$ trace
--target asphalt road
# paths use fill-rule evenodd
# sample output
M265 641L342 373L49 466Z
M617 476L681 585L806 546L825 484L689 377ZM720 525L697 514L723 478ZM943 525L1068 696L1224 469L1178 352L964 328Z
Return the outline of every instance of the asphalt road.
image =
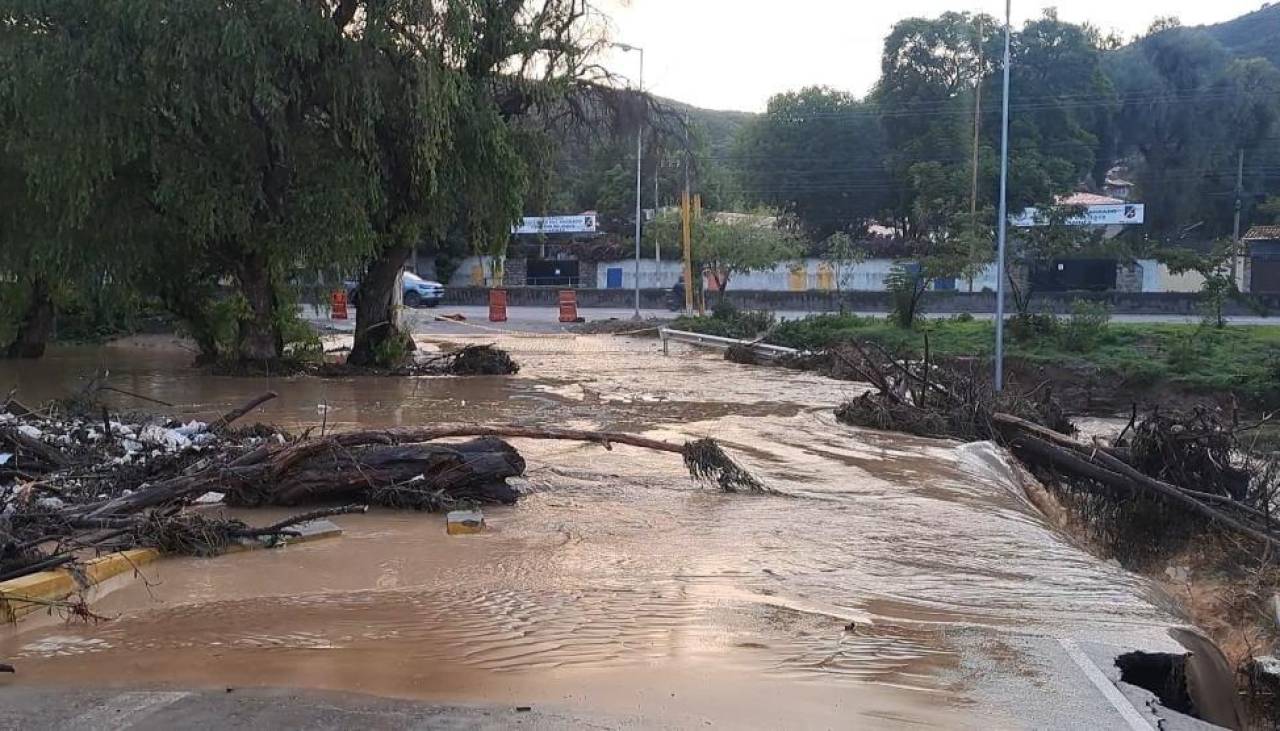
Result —
M640 729L726 726L716 717L672 719L645 715L639 706L636 715L615 715L553 707L474 705L445 705L354 694L285 689L53 688L15 686L0 677L0 730L45 731L164 731L177 728L210 729L469 729ZM1128 729L1132 731L1205 731L1215 727L1161 707L1152 692L1121 682L1112 659L1124 648L1092 643L1077 643L1028 638L1029 644L1041 646L1030 655L1018 653L1025 661L1050 663L1037 671L1045 676L1039 690L1029 694L1008 676L1012 668L975 669L979 695L1016 695L1023 710L1016 720L1003 716L992 719L995 727ZM841 719L853 723L852 709L832 708L832 728L842 727ZM884 718L882 727L906 727L915 725L903 719ZM960 722L967 725L982 713Z
M446 706L351 694L262 689L237 689L192 691L136 689L53 689L5 688L0 680L0 729L88 731L127 729L134 731L166 731L179 728L202 729L360 729L368 731L383 729L568 729L640 728L638 720L527 708L484 706Z

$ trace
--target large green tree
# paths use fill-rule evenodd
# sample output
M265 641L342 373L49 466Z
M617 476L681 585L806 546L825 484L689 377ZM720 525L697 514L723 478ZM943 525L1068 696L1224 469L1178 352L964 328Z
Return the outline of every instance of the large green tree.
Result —
M404 144L397 134L386 135L377 148L385 164L418 174L403 185L383 186L383 206L398 213L402 224L379 229L375 253L361 278L355 340L349 362L366 364L378 361L388 342L407 339L399 329L394 304L395 280L416 246L430 256L446 251L452 243L466 242L473 253L504 254L512 223L521 215L524 196L535 182L530 171L545 166L548 129L560 118L566 99L588 97L596 109L604 88L591 60L604 41L587 0L469 0L441 5L414 3L421 16L408 23L378 3L353 2L375 15L386 12L386 26L400 33L389 38L385 53L405 64L445 69L456 83L456 100L445 109L419 109L445 120L449 140L439 160L418 159L421 148Z
M158 275L188 269L233 283L234 354L247 360L272 360L283 353L282 324L292 313L285 293L294 270L309 263L354 262L372 247L367 211L371 195L368 160L352 152L367 143L370 118L378 111L376 91L351 47L346 6L278 0L248 3L210 3L137 0L103 3L82 0L20 1L7 6L0 60L7 82L0 86L4 146L24 177L30 197L41 204L56 235L30 241L48 253L69 248L83 231L108 232L92 236L114 257L127 247L143 247L137 259L165 262L152 268ZM146 211L146 227L123 232L124 211ZM206 306L191 310L197 318L211 309Z
M968 211L993 211L997 202L1001 88L999 61L1004 51L1000 25L988 16L948 12L935 19L912 18L899 23L886 40L882 61L882 76L875 93L889 145L887 160L897 194L894 211L901 230L910 236L934 239L956 233L957 224L967 229L976 223ZM1108 128L1114 92L1102 69L1100 44L1104 42L1092 29L1060 21L1051 11L1027 24L1012 37L1010 149L1010 204L1015 210L1023 206L1051 204L1055 197L1086 182L1104 166L1095 154ZM977 186L974 190L975 106L983 100L977 140Z
M836 233L863 236L871 220L886 207L887 195L884 137L876 106L845 93L821 87L809 87L800 91L776 95L770 99L766 113L743 127L736 151L741 183L741 196L749 203L768 205L794 217L814 240L824 240Z
M1121 93L1122 105L1117 118L1116 156L1132 160L1140 197L1147 205L1147 228L1156 238L1173 241L1194 228L1198 235L1228 233L1232 222L1238 155L1246 153L1246 193L1261 193L1268 180L1265 167L1258 162L1270 158L1280 93L1280 72L1263 59L1232 60L1222 46L1200 30L1161 26L1140 41L1108 57L1106 70Z

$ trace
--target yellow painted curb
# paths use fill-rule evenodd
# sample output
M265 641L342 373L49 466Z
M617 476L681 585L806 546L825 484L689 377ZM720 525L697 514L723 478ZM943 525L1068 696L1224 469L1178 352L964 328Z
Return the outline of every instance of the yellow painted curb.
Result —
M37 573L0 583L0 623L16 621L55 602L64 600L78 592L160 559L162 555L157 549L135 549L111 554L86 561L76 570L61 568ZM244 540L227 546L226 554L305 543L341 535L342 530L329 521L319 520L302 526L302 535L290 537L271 545L260 540Z
M57 569L41 572L0 583L0 620L15 621L46 606L48 602L62 601L77 592L155 561L161 556L160 552L154 549L136 549L115 553L86 561L77 572L69 569Z

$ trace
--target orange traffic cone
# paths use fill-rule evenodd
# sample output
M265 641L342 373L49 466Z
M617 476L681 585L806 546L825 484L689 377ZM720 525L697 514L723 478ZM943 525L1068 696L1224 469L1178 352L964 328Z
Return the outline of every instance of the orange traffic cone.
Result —
M333 293L331 303L332 319L339 320L344 320L348 319L348 308L347 295L345 291L340 290Z
M577 313L576 294L573 290L559 291L559 321L562 323L570 323L577 322L579 318Z
M507 322L507 291L499 289L490 290L489 301L489 320L492 322Z

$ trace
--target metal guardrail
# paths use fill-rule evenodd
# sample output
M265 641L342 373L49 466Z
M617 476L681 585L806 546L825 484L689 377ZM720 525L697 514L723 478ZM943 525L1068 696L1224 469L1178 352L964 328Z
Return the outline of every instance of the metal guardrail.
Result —
M675 330L663 327L659 332L663 345L664 355L669 355L668 344L672 340L698 346L726 350L735 345L748 347L761 354L770 357L776 357L799 354L800 350L750 341Z

